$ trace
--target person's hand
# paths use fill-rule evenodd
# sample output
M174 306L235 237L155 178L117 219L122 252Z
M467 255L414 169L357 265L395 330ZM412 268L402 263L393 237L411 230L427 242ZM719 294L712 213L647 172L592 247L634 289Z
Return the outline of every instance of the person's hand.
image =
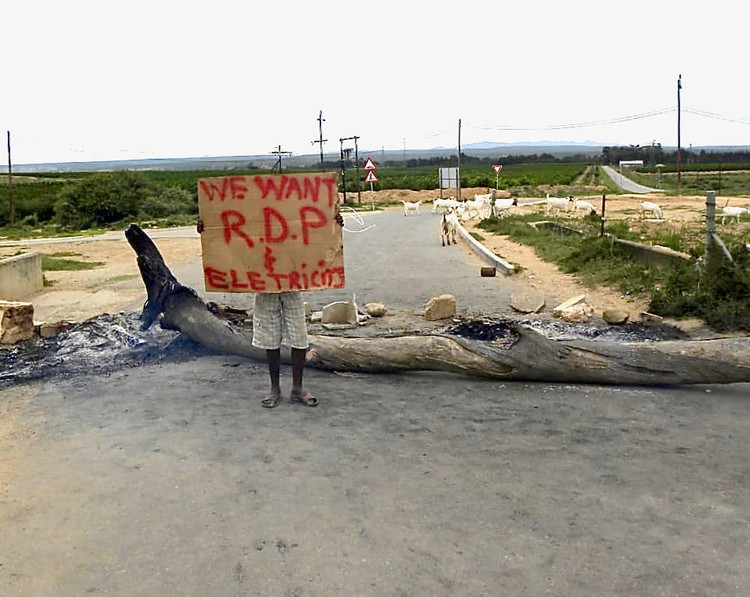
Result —
M340 212L336 214L335 219L335 220L341 228L342 227L344 226L344 221L343 217Z
M199 218L196 223L196 229L198 233L202 233L204 231L205 227L203 220Z

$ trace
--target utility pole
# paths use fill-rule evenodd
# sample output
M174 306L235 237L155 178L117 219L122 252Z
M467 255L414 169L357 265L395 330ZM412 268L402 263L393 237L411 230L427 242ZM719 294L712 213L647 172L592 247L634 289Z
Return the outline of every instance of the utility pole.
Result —
M677 165L678 169L677 180L677 195L681 196L682 163L681 140L681 91L682 87L681 82L681 73L678 77L677 88Z
M459 117L458 124L458 163L457 182L458 200L460 201L462 200L461 189L460 177L461 157L461 120Z
M357 174L357 182L358 204L361 204L361 193L359 175L358 150L357 141L360 137L355 135L347 138L340 138L341 148L341 154L342 174L344 186L344 203L346 203L345 165L345 161L349 159L349 155L350 149L346 151L346 160L345 157L345 151L343 148L343 141L348 140L354 140L355 148L355 167Z
M324 160L323 144L328 140L327 139L323 139L322 124L325 120L322 115L322 110L321 110L318 118L319 128L319 139L311 143L319 143L320 147L320 161L322 167Z
M278 167L279 172L283 171L282 170L282 155L292 155L292 152L286 151L282 151L280 144L277 149L271 152L272 154L277 155L277 161L273 167L272 171Z
M7 131L7 142L8 164L8 195L9 217L9 224L14 224L15 219L13 198L12 177L11 147L11 142L10 131Z
M355 168L357 175L356 179L357 181L357 185L358 205L362 204L361 203L361 191L359 167L358 150L358 146L357 141L359 137L354 135L355 151Z
M346 205L347 203L346 188L346 165L345 154L343 144L344 139L340 137L340 163L342 178L343 200L343 204Z

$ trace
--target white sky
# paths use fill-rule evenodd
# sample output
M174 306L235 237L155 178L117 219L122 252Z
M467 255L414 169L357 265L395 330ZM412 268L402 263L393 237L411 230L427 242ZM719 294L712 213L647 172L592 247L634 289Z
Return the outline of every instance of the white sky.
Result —
M677 77L682 74L681 144L687 149L691 145L750 145L750 87L745 70L747 23L738 3L721 0L700 4L669 0L607 2L582 0L509 2L465 0L447 4L409 0L229 1L9 0L0 10L0 132L11 131L13 164L91 160L268 154L279 147L296 155L319 153L317 116L323 111L324 152L339 155L340 138L357 135L360 157L374 151L458 146L458 119L462 119L461 146L476 142L565 141L677 146ZM666 110L658 116L626 120L632 116ZM553 126L610 123L557 129Z

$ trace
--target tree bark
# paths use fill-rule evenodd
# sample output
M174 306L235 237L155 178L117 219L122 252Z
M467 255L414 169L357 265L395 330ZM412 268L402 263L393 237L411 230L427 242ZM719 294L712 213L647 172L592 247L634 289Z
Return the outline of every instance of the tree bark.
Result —
M488 340L479 340L448 333L419 333L369 337L346 337L311 335L306 365L326 370L361 372L445 371L470 376L509 380L609 384L668 385L750 382L750 339L745 337L698 340L679 340L639 342L621 342L601 340L554 340L512 321L497 324ZM162 314L161 326L179 331L199 343L215 351L263 360L266 352L252 346L250 335L226 319L214 314L193 290L180 284L171 273L154 243L138 226L131 225L125 234L135 252L147 293L147 299L141 317L145 330ZM288 350L284 360L290 362Z

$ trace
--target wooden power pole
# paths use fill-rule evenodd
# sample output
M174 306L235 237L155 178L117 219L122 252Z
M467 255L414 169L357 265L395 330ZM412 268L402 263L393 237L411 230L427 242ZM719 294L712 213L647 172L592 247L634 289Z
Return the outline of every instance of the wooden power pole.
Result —
M11 145L11 140L10 131L7 131L7 142L8 164L8 196L9 218L9 224L14 224L15 219L13 198L12 175Z
M682 162L681 139L681 87L681 73L678 77L677 88L677 166L678 170L677 177L677 195L681 197Z
M320 162L322 167L324 160L324 156L323 145L328 139L323 139L322 124L325 120L322 115L322 110L321 110L318 118L319 128L319 139L311 143L319 143L320 147Z
M461 118L458 121L458 159L457 164L458 168L457 177L457 183L458 201L462 200L461 187L460 179L461 157Z
M293 153L289 151L282 151L280 144L277 149L270 153L277 155L277 161L272 169L272 171L278 167L279 172L283 171L282 170L282 155L290 155Z

